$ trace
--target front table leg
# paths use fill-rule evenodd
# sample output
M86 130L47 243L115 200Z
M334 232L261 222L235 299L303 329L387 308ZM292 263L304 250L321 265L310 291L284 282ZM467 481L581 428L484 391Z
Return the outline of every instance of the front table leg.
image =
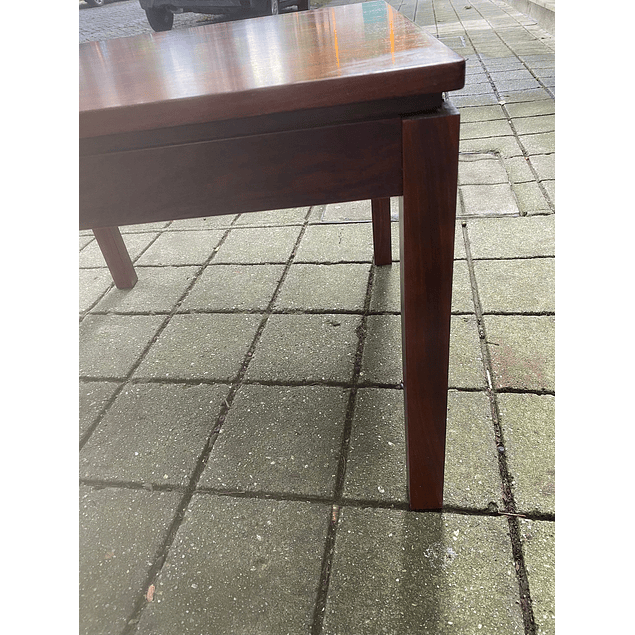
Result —
M403 193L400 212L400 248L402 320L402 341L409 505L412 510L441 509L443 501L450 325L457 185L459 133L459 113L454 107L445 103L440 110L430 115L403 119Z

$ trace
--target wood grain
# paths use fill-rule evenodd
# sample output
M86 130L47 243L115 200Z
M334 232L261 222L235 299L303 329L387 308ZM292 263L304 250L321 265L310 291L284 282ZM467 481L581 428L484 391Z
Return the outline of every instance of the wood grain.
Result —
M238 137L328 126L332 125L398 117L437 110L443 103L442 94L424 94L403 98L382 100L375 102L357 102L339 106L324 108L313 108L305 110L196 124L178 125L168 128L136 131L79 139L79 157L139 149Z
M392 263L391 228L390 205L390 198L382 198L380 199L371 199L371 205L374 251L374 261L377 266L386 265Z
M400 195L402 184L401 157L401 121L397 119L376 121L164 147L86 157L80 163L79 194L80 228L106 227L234 213L286 208Z
M383 1L379 1L200 26L193 28L80 44L80 93L79 122L80 138L206 122L250 117L454 90L463 87L465 61Z
M404 189L400 219L402 338L409 498L411 510L438 509L442 507L445 451L450 325L459 142L459 113L452 107L447 105L436 115L403 120L403 151Z

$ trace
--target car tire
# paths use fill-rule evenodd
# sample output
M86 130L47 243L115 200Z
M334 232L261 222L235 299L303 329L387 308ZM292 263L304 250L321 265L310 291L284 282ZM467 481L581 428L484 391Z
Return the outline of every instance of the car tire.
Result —
M149 8L145 10L148 21L150 25L155 32L159 32L168 31L172 29L174 18L174 14L164 7L157 8Z
M265 0L263 4L263 7L259 14L265 16L270 15L279 15L279 0Z
M104 5L105 1L106 0L85 0L88 5L92 7L99 7Z

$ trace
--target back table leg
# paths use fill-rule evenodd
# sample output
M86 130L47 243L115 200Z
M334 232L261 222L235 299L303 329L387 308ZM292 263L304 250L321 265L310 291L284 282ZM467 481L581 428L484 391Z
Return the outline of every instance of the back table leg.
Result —
M371 200L374 255L374 261L377 266L391 264L392 260L391 237L390 198L384 198Z
M138 279L127 250L118 227L109 227L105 228L94 228L93 232L117 288L122 289L128 289L134 287Z
M452 106L445 104L436 114L403 119L403 194L400 221L401 276L403 359L409 502L412 510L438 509L442 508L445 452L450 324L459 142L459 114Z

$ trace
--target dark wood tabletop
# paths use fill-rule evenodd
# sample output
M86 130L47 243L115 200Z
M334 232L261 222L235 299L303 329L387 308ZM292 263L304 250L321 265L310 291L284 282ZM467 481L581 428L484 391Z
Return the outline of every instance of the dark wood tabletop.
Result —
M207 25L193 28L80 44L80 94L79 125L81 138L261 116L393 99L460 89L464 81L464 60L382 0L372 2Z

